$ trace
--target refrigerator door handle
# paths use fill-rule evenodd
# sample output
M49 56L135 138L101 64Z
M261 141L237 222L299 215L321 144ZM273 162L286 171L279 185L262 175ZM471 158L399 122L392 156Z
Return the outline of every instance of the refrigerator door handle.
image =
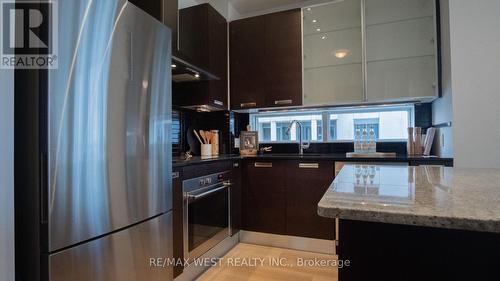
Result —
M131 31L129 31L127 32L128 42L127 41L129 50L128 55L129 56L128 60L128 64L129 80L132 81L133 81L134 77L133 78L134 74L133 68L134 70L133 63L133 35Z

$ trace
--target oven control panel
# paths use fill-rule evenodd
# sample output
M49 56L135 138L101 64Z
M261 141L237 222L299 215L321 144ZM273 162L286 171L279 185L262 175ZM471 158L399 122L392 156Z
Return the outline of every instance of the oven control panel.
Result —
M183 181L183 189L185 193L186 191L187 190L192 190L217 184L226 181L230 179L230 171L224 171L226 172L222 172L208 175L196 178L188 179Z
M200 186L204 186L211 185L212 183L212 178L208 177L209 178L202 178L199 180L199 184Z

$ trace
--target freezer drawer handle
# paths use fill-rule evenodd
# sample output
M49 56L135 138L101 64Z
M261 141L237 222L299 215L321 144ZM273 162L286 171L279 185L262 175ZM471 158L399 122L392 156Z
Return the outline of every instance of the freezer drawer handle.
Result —
M272 163L264 162L255 162L254 165L254 167L259 168L272 168L273 166L273 164Z
M256 102L249 102L245 103L241 103L240 106L242 108L250 107L254 107L256 106Z
M299 163L299 168L312 169L318 169L319 167L319 163Z

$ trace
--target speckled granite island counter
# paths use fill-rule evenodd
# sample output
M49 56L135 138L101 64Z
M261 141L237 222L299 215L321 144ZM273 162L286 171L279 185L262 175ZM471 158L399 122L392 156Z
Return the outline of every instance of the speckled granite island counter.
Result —
M437 166L389 166L345 165L318 205L318 214L327 217L422 226L493 232L500 232L500 170L486 169L461 169Z
M358 165L350 164L344 166L323 197L318 204L318 212L320 216L339 219L337 234L337 252L340 259L350 260L352 266L339 269L339 280L498 280L500 273L500 170L488 169L464 169L435 166L423 166L413 167L402 165Z

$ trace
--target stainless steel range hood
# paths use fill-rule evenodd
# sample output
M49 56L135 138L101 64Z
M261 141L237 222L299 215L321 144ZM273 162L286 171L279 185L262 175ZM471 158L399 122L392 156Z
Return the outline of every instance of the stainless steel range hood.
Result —
M203 69L193 65L182 59L174 56L172 56L172 81L177 83L188 82L204 81L213 80L220 80L220 78L209 72Z

